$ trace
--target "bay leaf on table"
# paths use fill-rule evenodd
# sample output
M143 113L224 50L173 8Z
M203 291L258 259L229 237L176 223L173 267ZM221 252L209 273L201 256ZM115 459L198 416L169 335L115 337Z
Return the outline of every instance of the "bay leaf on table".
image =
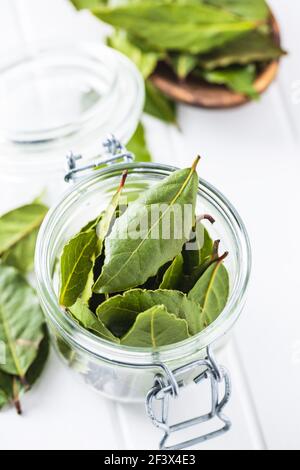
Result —
M131 3L115 7L96 6L92 11L97 17L117 28L123 29L135 36L144 39L154 50L163 51L168 50L183 51L195 54L206 52L220 46L246 32L257 28L257 22L240 18L226 10L193 1L180 3L166 3L162 2L158 4L149 1Z
M198 158L191 168L176 171L164 180L148 190L136 201L130 205L125 213L117 219L110 234L105 241L105 261L102 272L94 287L94 292L107 294L121 292L142 285L150 278L156 275L160 267L172 260L180 253L187 238L186 232L191 230L193 222L186 214L186 206L190 207L190 213L194 215L198 185L198 177L195 169L199 160ZM168 236L163 237L162 230L169 228ZM153 217L153 208L157 209L157 217ZM142 227L140 233L137 231Z
M160 284L159 289L161 289L176 290L176 289L180 290L180 282L182 279L183 271L183 267L184 263L182 254L179 254L173 261L166 271L165 272L163 276L162 282Z
M21 387L20 383L17 377L4 373L0 370L0 411L4 407L10 405L15 406L17 413L20 414L22 413L20 401L19 397L20 393Z
M41 225L48 210L48 208L42 204L38 203L34 203L20 207L5 214L0 217L0 256L7 264L15 267L24 273L30 272L33 267L35 246L38 232Z
M24 379L29 368L37 357L39 346L44 336L43 327L44 319L38 301L36 294L21 274L16 269L0 264L0 340L4 343L6 351L6 364L0 364L0 370L9 374L15 375Z
M207 326L217 319L224 309L228 301L230 284L229 283L229 277L228 272L223 263L223 259L212 264L200 278L188 295L188 298L199 304L204 320L205 326Z
M213 70L219 68L224 68L235 64L244 65L251 64L255 62L267 62L271 60L278 59L287 53L282 48L274 43L274 40L271 35L258 31L253 31L244 35L237 40L231 42L205 55L199 57L198 62L200 66L207 70Z
M180 319L173 314L168 313L168 312L164 305L158 305L142 313L137 317L135 322L131 329L121 340L121 344L126 346L146 348L147 347L156 348L180 342L188 338L189 334L187 324L185 320Z
M157 305L164 305L168 311L173 313L179 318L186 320L191 335L198 334L203 328L203 317L201 314L199 305L181 292L170 290L162 290L148 291L139 289L135 289L126 292L122 295L117 295L102 303L97 310L97 316L108 329L117 337L121 337L127 333L134 323L139 314Z
M74 318L80 325L89 330L95 333L102 338L113 342L118 343L119 341L105 326L90 310L88 306L79 298L74 305L69 308L69 311Z
M7 405L14 405L18 414L22 414L22 409L20 399L23 394L31 388L40 377L43 371L49 355L49 336L46 327L44 327L44 337L40 344L38 353L36 358L28 370L23 384L20 381L18 377L0 371L0 409Z

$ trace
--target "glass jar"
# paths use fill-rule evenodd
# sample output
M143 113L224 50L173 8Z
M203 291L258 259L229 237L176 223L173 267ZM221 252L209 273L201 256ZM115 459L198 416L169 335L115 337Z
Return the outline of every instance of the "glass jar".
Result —
M209 228L213 238L222 240L222 247L231 254L226 261L231 283L230 296L227 306L216 321L199 334L179 344L163 347L156 351L126 347L110 343L95 336L81 327L64 312L58 301L57 261L66 242L80 230L82 226L100 213L106 206L119 183L121 175L125 168L129 171L124 194L133 201L139 193L145 190L170 174L176 168L155 164L117 164L95 172L90 176L74 185L56 206L52 208L41 228L36 249L36 270L39 298L47 319L55 349L63 360L83 381L105 397L124 402L134 402L143 400L148 396L149 414L157 426L165 422L157 419L152 414L151 401L153 397L149 391L165 388L174 393L178 392L177 384L188 384L200 376L204 368L211 367L215 375L222 374L207 351L208 347L219 342L230 331L242 311L249 277L251 261L249 242L245 228L238 214L226 198L207 182L200 180L197 202L197 214L210 213L217 222ZM216 381L221 381L222 377L218 376Z
M47 200L51 203L55 201L59 192L64 190L63 178L66 154L74 148L88 160L101 153L101 144L108 133L112 133L123 142L127 143L135 131L142 112L144 101L144 83L137 69L126 57L114 50L102 45L87 43L72 44L52 43L26 45L22 50L9 51L6 57L0 58L0 182L2 194L0 211L8 209L2 205L18 205L28 202L47 190Z

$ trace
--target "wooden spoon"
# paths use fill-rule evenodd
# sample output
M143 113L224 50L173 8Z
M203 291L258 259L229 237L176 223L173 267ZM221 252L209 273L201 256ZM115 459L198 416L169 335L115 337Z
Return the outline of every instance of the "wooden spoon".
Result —
M161 64L152 76L151 79L154 85L166 95L176 101L200 107L211 108L229 108L241 105L251 101L248 97L230 90L224 86L210 84L193 77L190 77L185 80L179 80L167 64ZM273 60L260 72L255 82L254 86L257 92L261 94L269 87L276 77L279 66L279 60ZM272 15L270 21L274 38L277 45L280 46L281 42L279 25L274 16Z

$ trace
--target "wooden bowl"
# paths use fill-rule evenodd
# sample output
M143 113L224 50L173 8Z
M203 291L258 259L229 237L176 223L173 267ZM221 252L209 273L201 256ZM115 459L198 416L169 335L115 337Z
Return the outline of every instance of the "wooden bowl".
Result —
M229 108L239 106L251 101L248 97L232 91L225 86L210 84L193 77L188 78L185 80L179 80L178 78L167 64L161 63L150 79L155 86L166 95L176 101L195 106L209 108ZM276 77L279 66L279 60L273 60L260 72L255 82L254 86L257 92L261 94L269 87ZM281 42L279 25L274 16L272 15L270 21L272 28L273 34L276 44L280 46Z

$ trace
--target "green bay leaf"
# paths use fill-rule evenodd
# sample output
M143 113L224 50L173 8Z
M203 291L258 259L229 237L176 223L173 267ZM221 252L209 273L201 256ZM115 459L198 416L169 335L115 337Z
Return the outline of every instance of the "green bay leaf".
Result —
M144 126L140 122L133 136L130 141L127 145L127 149L135 155L135 161L140 162L151 162L152 160L150 153L147 147L147 145Z
M69 311L74 318L80 325L89 330L95 333L100 337L113 342L118 343L119 341L105 326L90 310L86 304L79 298L74 305L69 308Z
M94 257L97 250L98 239L95 231L90 231L86 232L82 232L72 238L64 248L60 263L61 284L60 293L60 304L66 307L72 306L80 296L85 289L89 276L94 264Z
M168 311L173 313L179 318L186 320L190 334L195 335L203 329L203 318L201 314L199 305L195 302L179 291L163 290L150 291L138 289L134 289L126 292L122 295L117 295L102 303L97 310L97 316L108 329L117 337L121 337L126 334L133 325L138 315L143 312L157 305L164 305Z
M194 54L206 52L227 42L250 30L256 29L257 25L256 21L245 20L240 18L228 11L208 5L193 2L152 4L149 0L142 3L131 3L115 7L95 7L92 12L99 18L117 28L122 28L132 35L143 38L151 46L159 51L169 50L190 52Z
M254 64L250 64L244 67L238 66L230 67L222 69L218 69L211 71L203 71L203 78L210 83L221 85L226 85L230 89L235 92L245 95L252 99L256 99L259 98L259 94L256 90L254 86L256 75L256 68Z
M176 290L176 289L180 290L180 284L182 279L183 271L183 263L184 265L182 253L181 255L180 253L173 261L166 271L165 272L163 276L162 282L160 284L159 289L161 289Z
M153 84L150 80L147 80L145 86L146 84L146 98L144 111L151 116L159 119L167 123L171 124L175 124L177 119L176 112L176 107L173 101L168 98L159 91Z
M186 240L186 231L191 229L193 221L188 221L183 208L190 206L190 212L194 214L198 184L198 177L195 170L198 159L192 168L176 171L164 180L148 190L136 201L130 205L125 213L117 219L110 234L105 240L105 251L106 257L102 272L94 287L94 293L116 293L142 285L150 278L156 275L160 267L172 260L180 253ZM169 230L168 237L162 238L162 231L167 226ZM153 217L153 206L157 209L157 218ZM138 228L142 228L139 234Z
M113 35L108 38L108 45L113 48L119 51L129 57L135 64L140 71L144 78L147 79L154 71L157 65L158 61L162 59L165 55L160 52L150 51L148 52L144 51L139 47L133 43L131 39L129 39L125 31L121 30L116 30Z
M265 20L269 17L270 11L268 6L265 0L204 0L204 2L210 5L218 7L225 10L229 11L246 19L255 20Z
M42 329L44 321L43 317L36 294L21 274L15 269L4 265L0 265L0 340L4 343L6 351L6 364L0 364L0 369L4 372L24 378L29 368L37 357L39 346L44 334Z
M285 51L280 47L274 43L273 37L269 34L265 34L259 31L253 31L226 45L221 48L217 49L206 55L202 55L199 59L199 65L207 70L213 70L217 68L224 68L235 64L244 65L251 64L255 62L267 62L271 60L278 59L285 54Z
M12 251L8 251L15 249L18 243L23 242L24 244L28 242L27 249L31 250L32 242L32 237L36 238L37 231L41 224L48 210L48 209L45 205L35 203L20 207L5 214L0 217L0 257L4 255L9 256L13 256ZM28 237L30 238L30 242L27 241ZM16 250L14 256L17 256Z
M210 266L200 278L188 295L188 298L198 303L199 304L204 318L205 326L207 326L217 319L224 309L227 303L229 295L229 275L222 261L217 261Z
M186 321L178 318L174 314L169 314L166 308L162 305L158 305L138 315L134 324L130 330L121 340L122 345L134 347L150 347L154 349L160 347L176 343L187 339L189 335Z

